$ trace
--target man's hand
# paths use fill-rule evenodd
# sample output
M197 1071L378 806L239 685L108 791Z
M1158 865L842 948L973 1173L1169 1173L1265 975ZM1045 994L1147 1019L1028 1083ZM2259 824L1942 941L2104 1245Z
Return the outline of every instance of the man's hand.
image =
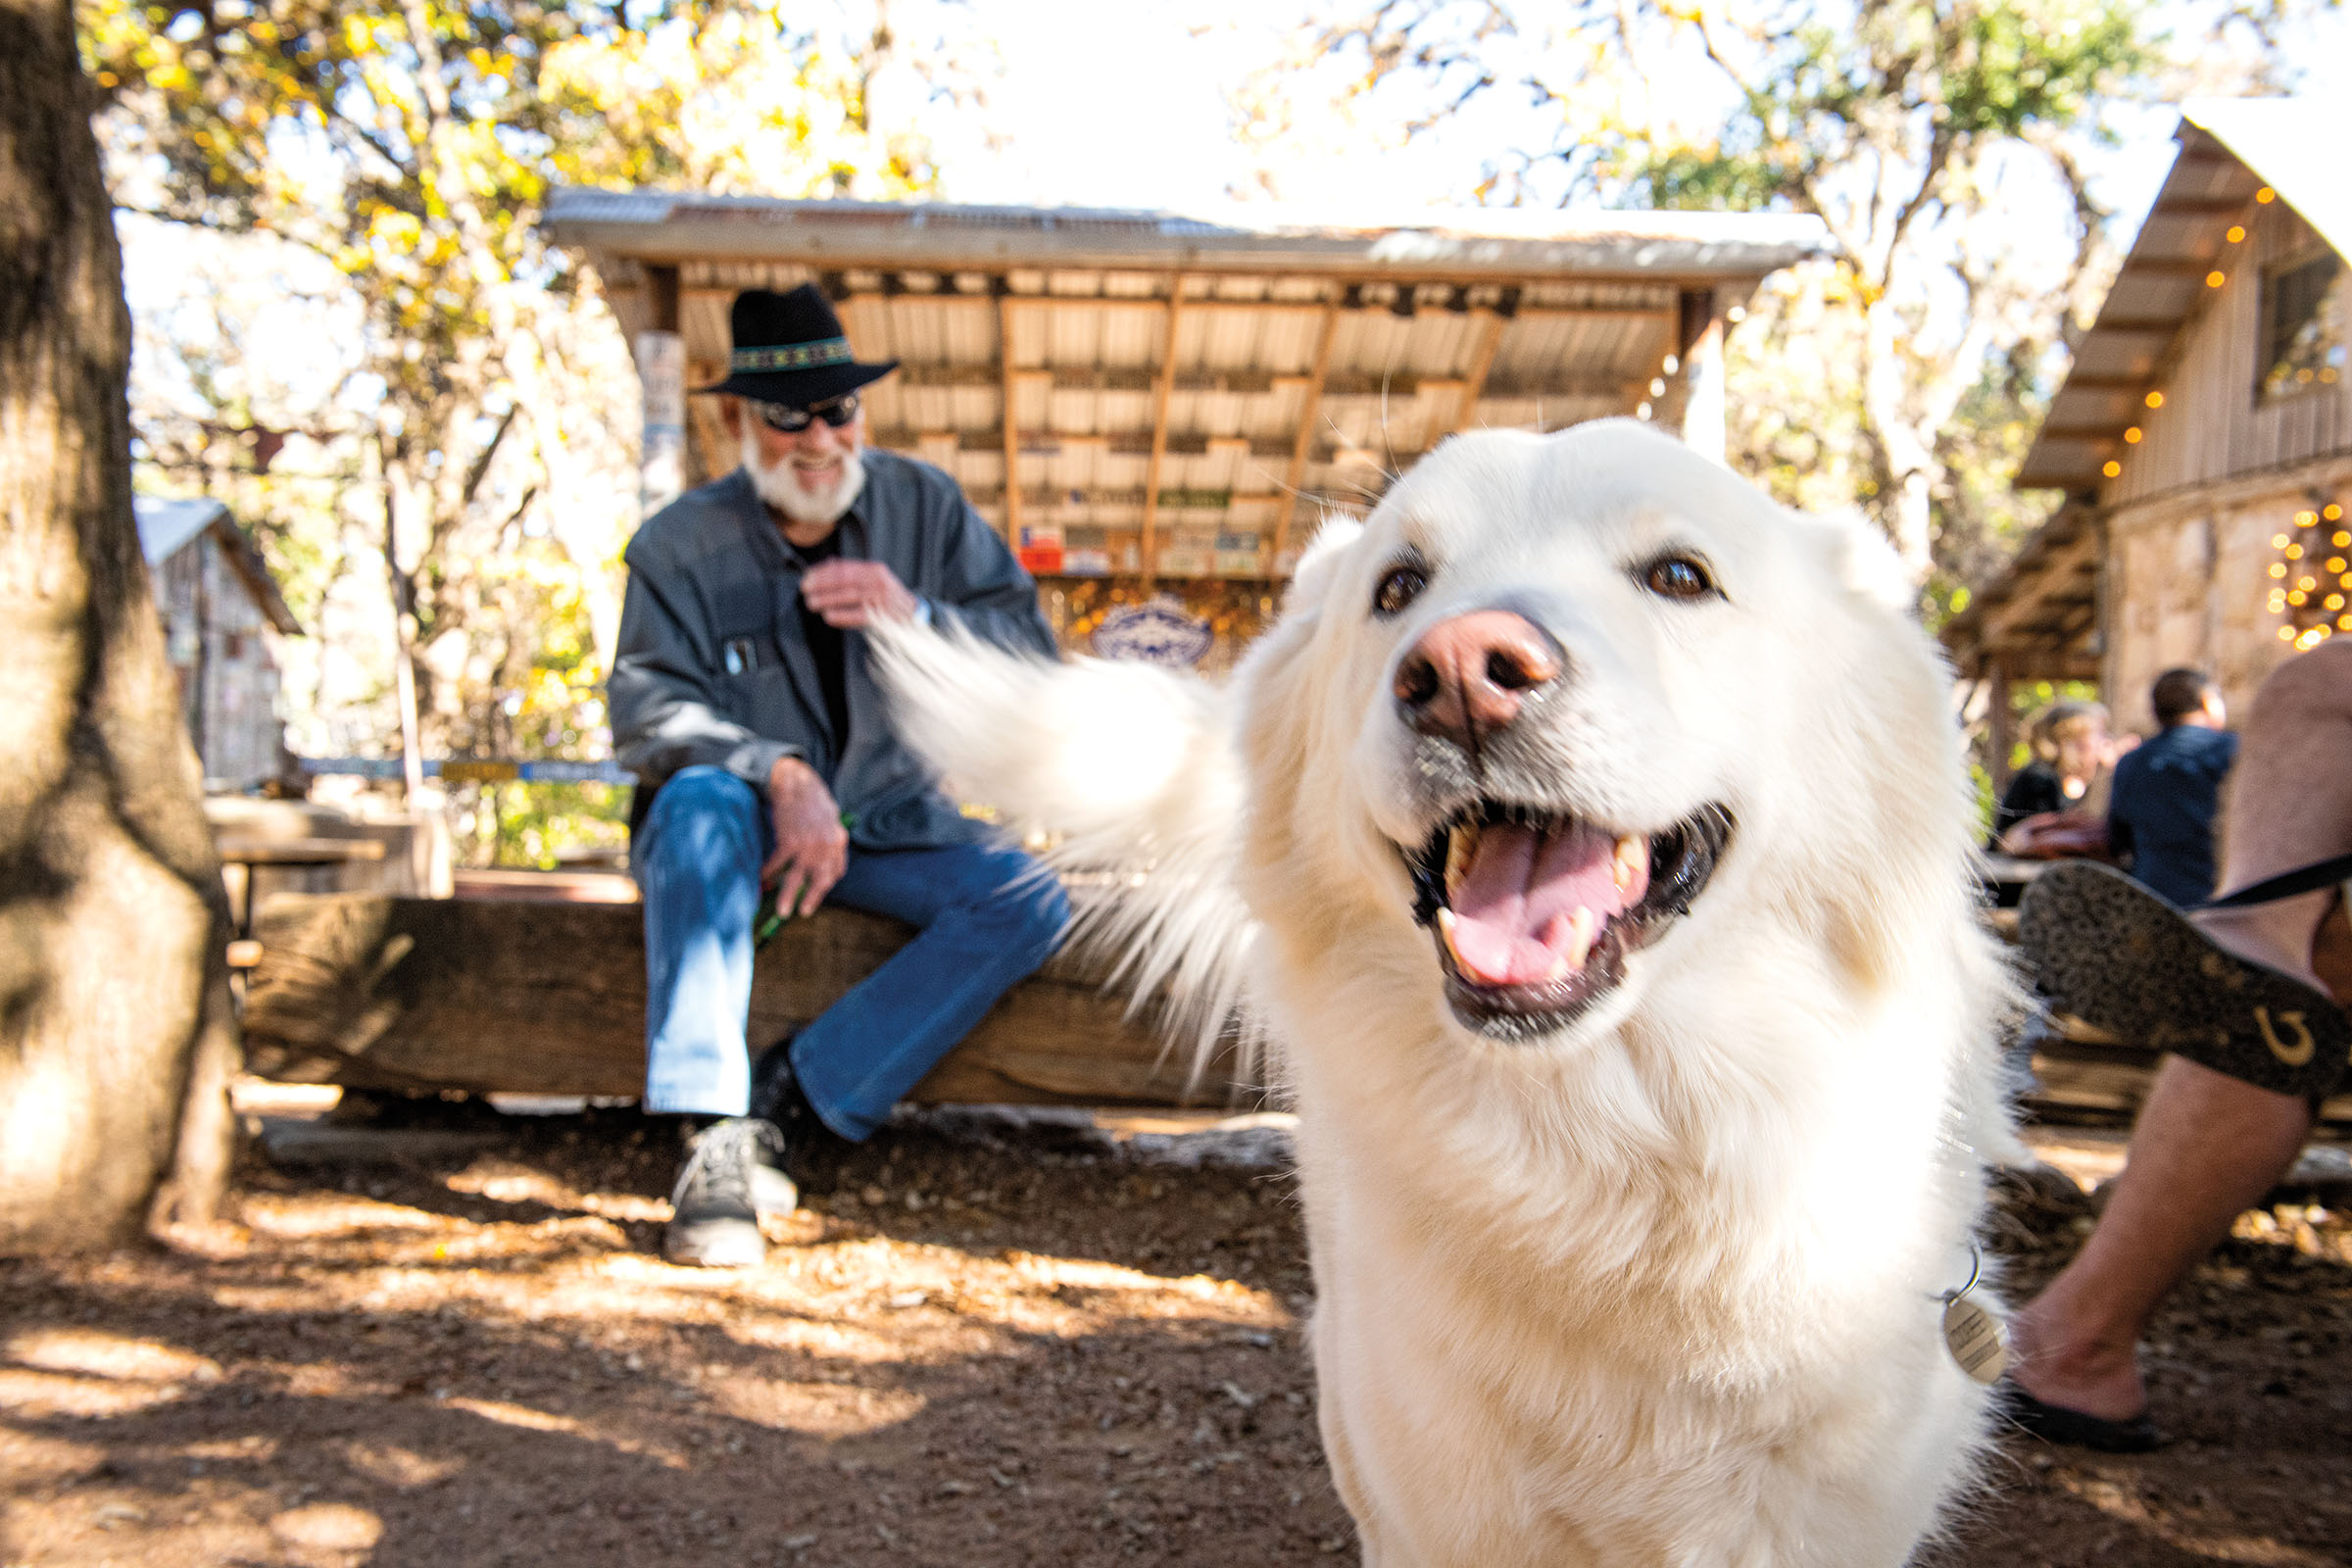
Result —
M819 775L799 758L783 758L771 768L768 789L775 847L760 871L762 885L781 878L777 908L786 917L812 913L845 871L849 841L836 801Z
M836 559L822 564L806 572L802 587L803 599L831 626L851 629L862 627L874 620L905 620L915 614L917 600L885 564L873 562Z

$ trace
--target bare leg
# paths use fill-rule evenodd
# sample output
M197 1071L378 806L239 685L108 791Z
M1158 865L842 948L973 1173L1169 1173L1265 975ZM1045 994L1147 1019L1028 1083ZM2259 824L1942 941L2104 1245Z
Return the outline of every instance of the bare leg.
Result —
M2109 1419L2130 1418L2146 1406L2135 1348L2159 1301L2223 1235L2241 1208L2259 1200L2296 1155L2310 1130L2313 1109L2303 1099L2264 1090L2179 1057L2165 1058L2134 1130L2131 1156L2097 1228L2074 1261L2012 1320L2016 1382L2043 1401ZM2233 783L2223 884L2226 892L2309 862L2352 852L2352 641L2328 643L2276 670L2254 700ZM2228 951L2321 985L2342 1002L2352 1001L2352 936L2335 893L2320 892L2267 906L2196 917L2207 934Z
M2241 740L2240 758L2230 784L2222 885L2224 894L2315 861L2352 852L2352 637L2331 641L2279 666L2257 692ZM2208 936L2230 952L2328 989L2314 966L2315 937L2338 896L2320 891L2273 904L2198 914L2195 919Z
M2300 1150L2313 1120L2308 1101L2263 1090L2176 1055L2165 1057L2134 1130L2130 1157L2096 1229L2065 1270L2012 1319L2015 1382L2047 1402L2113 1420L2136 1416L2147 1404L2136 1363L2137 1344L2160 1299L2227 1232L2236 1213L2261 1198Z

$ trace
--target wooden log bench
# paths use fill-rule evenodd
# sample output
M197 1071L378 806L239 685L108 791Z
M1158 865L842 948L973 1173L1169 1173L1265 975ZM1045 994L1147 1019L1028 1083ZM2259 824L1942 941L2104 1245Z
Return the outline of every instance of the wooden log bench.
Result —
M259 965L251 970L243 1017L249 1069L266 1078L377 1090L634 1097L642 1090L645 983L640 910L626 878L582 874L542 878L507 872L506 880L452 901L365 893L271 896L258 913ZM1226 1051L1195 1074L1189 1053L1171 1050L1081 962L1062 955L1004 999L909 1097L921 1103L1017 1103L1255 1109L1265 1099ZM750 1030L761 1046L805 1024L891 956L910 934L900 922L842 908L789 924L756 963ZM2061 1019L2059 1036L2038 1043L2027 1114L2048 1120L2128 1121L2136 1111L2158 1056L2154 1052ZM2330 1132L2352 1128L2352 1094L2337 1094L2322 1109Z
M643 1090L645 979L640 906L579 899L566 903L497 898L437 900L368 893L274 896L262 906L254 930L262 951L246 994L243 1022L249 1070L268 1078L376 1090L633 1097ZM914 1102L1258 1108L1264 1097L1241 1076L1230 1048L1196 1072L1188 1051L1172 1050L1102 987L1100 973L1063 955L1012 992L912 1092ZM756 961L750 1039L760 1048L804 1025L896 952L912 933L897 920L831 907L788 925Z

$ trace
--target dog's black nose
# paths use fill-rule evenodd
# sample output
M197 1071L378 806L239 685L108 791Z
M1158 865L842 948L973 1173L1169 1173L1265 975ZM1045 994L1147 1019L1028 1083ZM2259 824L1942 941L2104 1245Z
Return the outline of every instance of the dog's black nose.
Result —
M1528 694L1559 678L1565 662L1555 642L1523 616L1507 611L1486 610L1451 617L1430 628L1396 667L1393 690L1413 727L1422 734L1443 737L1475 752L1486 736L1514 722Z

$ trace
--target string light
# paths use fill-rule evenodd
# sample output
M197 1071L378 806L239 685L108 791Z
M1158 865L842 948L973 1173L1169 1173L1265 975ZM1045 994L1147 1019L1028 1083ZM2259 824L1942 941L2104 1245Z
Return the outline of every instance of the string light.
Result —
M2276 200L2276 191L2270 187L2265 186L2258 189L2255 195L2255 201L2259 204L2268 205Z
M2264 603L2269 613L2281 618L2278 636L2297 652L2307 651L2328 640L2336 631L2352 631L2352 609L2347 609L2347 595L2337 589L2352 590L2352 555L2327 555L2323 567L2330 580L2323 584L2321 556L2329 545L2337 552L2352 551L2352 532L2338 528L2322 532L2342 519L2342 506L2334 501L2295 511L2290 528L2272 535L2272 546L2278 553L2266 568L2270 579ZM2297 571L2295 563L2308 563Z
M2152 410L2164 407L2165 397L2161 390L2152 390L2146 394L2144 401L2146 407Z
M2124 436L2126 443L2135 445L2140 443L2143 438L2143 432L2137 425L2126 429Z
M2102 466L2102 472L2105 477L2112 478L2119 477L2122 470L2121 462L2110 460Z
M2206 285L2210 288L2218 289L2224 286L2227 280L2226 273L2218 270L2209 271L2205 279Z
M2246 231L2242 225L2233 225L2227 231L2226 238L2229 243L2234 244L2242 242L2246 236Z

